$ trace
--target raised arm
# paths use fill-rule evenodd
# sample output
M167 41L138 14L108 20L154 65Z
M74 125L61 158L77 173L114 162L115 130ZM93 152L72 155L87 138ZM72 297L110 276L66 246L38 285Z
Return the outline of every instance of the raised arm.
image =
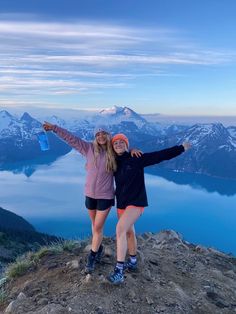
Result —
M169 160L178 156L188 149L189 149L191 145L188 143L183 143L182 145L176 146L166 149L149 153L146 153L142 155L140 159L142 160L141 162L143 167L149 166L152 165L157 164L165 160Z
M44 130L47 131L52 131L55 133L69 145L79 151L82 155L86 155L88 151L91 144L74 135L65 129L60 127L56 125L54 125L48 122L45 122L43 125Z

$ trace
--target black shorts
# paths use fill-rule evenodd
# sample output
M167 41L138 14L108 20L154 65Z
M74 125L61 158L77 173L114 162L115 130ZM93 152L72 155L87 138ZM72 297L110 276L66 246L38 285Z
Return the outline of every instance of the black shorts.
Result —
M87 209L94 210L98 210L102 211L107 209L113 206L114 206L114 199L96 199L86 196L85 201L85 205Z

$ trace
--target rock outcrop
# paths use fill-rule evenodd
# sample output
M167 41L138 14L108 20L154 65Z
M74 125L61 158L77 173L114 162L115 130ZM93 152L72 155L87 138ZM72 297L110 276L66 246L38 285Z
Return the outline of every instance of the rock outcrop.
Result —
M139 267L136 272L126 272L124 285L114 286L107 282L106 277L113 269L115 261L115 240L111 238L104 238L105 255L101 263L96 266L95 272L91 275L85 275L83 271L89 246L89 240L78 243L71 252L63 252L55 254L49 254L42 257L34 268L21 277L5 283L5 289L7 296L6 302L2 306L2 313L23 314L62 314L66 313L101 314L133 313L138 314L160 313L177 314L225 314L236 313L236 258L222 253L214 249L194 245L184 241L180 235L173 231L163 231L157 234L146 233L138 237L138 255Z

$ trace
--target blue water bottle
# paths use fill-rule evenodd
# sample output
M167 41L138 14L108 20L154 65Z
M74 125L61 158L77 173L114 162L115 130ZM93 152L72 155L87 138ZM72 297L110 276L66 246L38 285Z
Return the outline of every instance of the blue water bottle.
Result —
M42 131L38 133L37 136L40 146L41 150L44 151L50 150L49 149L49 143L48 138L46 132Z

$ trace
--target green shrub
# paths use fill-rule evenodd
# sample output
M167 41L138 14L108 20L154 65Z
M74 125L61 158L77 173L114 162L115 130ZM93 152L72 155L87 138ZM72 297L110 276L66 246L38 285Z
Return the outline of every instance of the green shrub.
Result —
M5 276L10 279L11 278L15 278L19 277L23 275L33 266L37 265L41 258L49 254L56 254L64 252L62 251L67 251L72 252L78 242L73 240L60 240L48 246L43 246L36 252L29 252L26 254L20 257L13 263L8 266L5 272Z
M32 261L26 259L24 260L18 260L15 262L9 265L6 270L6 277L10 279L12 278L16 278L21 276L27 272L33 264Z
M30 258L33 262L38 263L39 260L43 257L47 255L50 251L49 247L44 246L42 247L36 252L31 254Z
M7 296L4 288L2 287L0 287L0 305L4 304L7 298Z
M76 241L72 240L59 240L53 243L49 246L48 247L49 251L55 253L60 253L64 251L72 252L75 247L77 243Z
M72 252L75 247L77 243L76 241L72 240L66 240L61 242L63 243L61 244L64 251Z

